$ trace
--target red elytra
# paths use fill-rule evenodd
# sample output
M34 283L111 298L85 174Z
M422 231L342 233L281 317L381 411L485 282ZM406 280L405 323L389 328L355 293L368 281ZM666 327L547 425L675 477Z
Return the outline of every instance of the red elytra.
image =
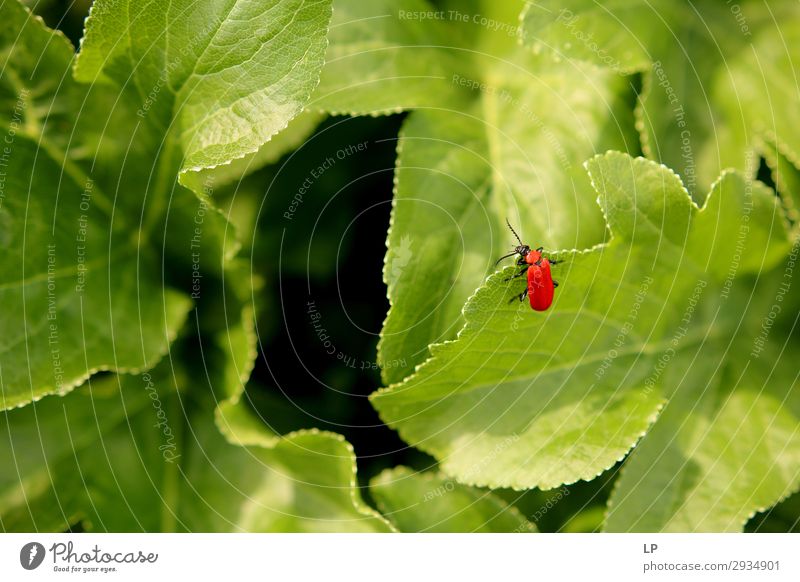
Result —
M528 268L527 275L527 291L531 308L537 311L544 311L549 308L553 300L555 283L552 278L549 259L542 257L539 264L534 263Z
M560 262L546 257L542 254L543 248L531 249L528 245L524 245L511 225L506 221L509 228L518 240L519 244L512 252L500 258L496 264L506 258L517 255L518 257L516 264L522 267L521 271L505 280L510 280L527 274L527 287L519 296L515 296L512 301L517 298L522 302L527 294L532 309L536 311L546 311L552 303L554 295L554 288L558 286L558 282L554 281L551 274L551 266Z

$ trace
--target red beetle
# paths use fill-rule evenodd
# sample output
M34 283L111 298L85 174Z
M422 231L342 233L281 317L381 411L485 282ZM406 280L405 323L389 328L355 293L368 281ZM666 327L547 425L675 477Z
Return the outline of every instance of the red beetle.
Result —
M550 266L562 262L543 256L543 246L532 250L528 245L524 245L510 223L506 220L508 226L519 242L519 246L515 247L514 251L498 259L497 263L507 258L518 255L517 265L523 267L517 274L506 279L506 281L514 279L527 273L527 287L519 296L515 296L511 301L518 298L522 302L527 294L531 307L534 311L546 311L552 303L554 294L554 289L559 284L552 279Z

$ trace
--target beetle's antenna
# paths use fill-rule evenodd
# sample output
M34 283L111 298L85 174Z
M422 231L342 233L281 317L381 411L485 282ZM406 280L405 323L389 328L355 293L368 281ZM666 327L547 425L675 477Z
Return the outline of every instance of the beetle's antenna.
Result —
M514 251L502 257L496 261L495 266L501 262L503 260L512 256L516 255L517 253L518 252Z
M517 239L521 247L523 244L520 238L516 232L510 224L507 218L506 217L506 222L508 227Z

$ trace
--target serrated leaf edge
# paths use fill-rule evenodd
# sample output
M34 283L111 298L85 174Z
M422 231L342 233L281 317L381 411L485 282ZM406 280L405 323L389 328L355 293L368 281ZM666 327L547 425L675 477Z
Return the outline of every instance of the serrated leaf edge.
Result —
M417 472L407 466L401 465L385 469L371 479L369 483L370 490L376 486L379 480L383 478L388 474L401 474L400 478L413 477L421 478L429 483L435 480L449 480L453 478L442 471L423 471ZM479 491L481 500L485 499L490 501L495 504L498 508L512 514L522 522L529 525L528 533L533 533L537 532L535 524L531 521L521 512L517 506L496 495L493 491ZM388 516L393 513L377 496L373 496L380 511ZM471 486L457 481L458 484L467 487L473 487ZM389 521L393 520L387 517Z
M71 381L62 383L62 388L49 387L44 393L38 394L22 401L18 400L8 405L9 400L0 395L0 412L22 408L34 402L38 402L43 398L54 395L64 397L83 384L91 377L100 372L111 372L119 374L134 375L143 373L152 369L161 362L166 355L170 353L171 346L181 331L193 306L191 299L175 290L175 298L180 300L186 305L178 323L171 329L167 330L166 341L163 349L154 354L152 361L141 366L133 367L116 366L105 364L89 368L86 372L75 377Z
M366 517L376 518L394 532L398 531L394 525L378 511L366 504L358 493L359 489L357 478L357 459L353 445L340 434L315 428L295 430L284 435L276 435L272 436L265 434L261 442L255 442L243 443L234 437L228 429L222 425L223 419L219 406L216 406L214 412L216 427L229 444L243 448L253 447L268 450L274 450L281 446L292 444L302 449L303 447L293 441L308 436L316 436L332 440L343 444L348 454L349 474L348 490L352 505L358 513ZM227 400L235 403L239 401L239 396Z

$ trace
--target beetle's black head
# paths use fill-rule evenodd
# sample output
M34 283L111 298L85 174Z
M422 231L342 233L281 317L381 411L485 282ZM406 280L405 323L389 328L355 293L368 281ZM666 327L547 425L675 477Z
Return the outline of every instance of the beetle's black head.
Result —
M531 250L529 246L520 244L520 245L515 247L514 251L502 257L496 261L495 265L499 264L499 262L507 258L514 256L519 255L521 259L525 258Z
M531 250L529 246L522 243L520 238L516 232L510 224L506 218L506 223L508 227L514 235L519 243L519 245L515 247L513 252L506 255L497 260L496 264L505 259L515 255L519 255L522 258L526 257Z

